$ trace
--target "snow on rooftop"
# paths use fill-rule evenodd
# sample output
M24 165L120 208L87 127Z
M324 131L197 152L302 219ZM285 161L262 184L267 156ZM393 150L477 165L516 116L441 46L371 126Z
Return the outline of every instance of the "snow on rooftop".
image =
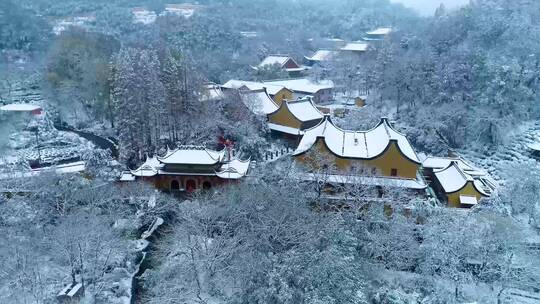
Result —
M278 105L270 98L264 89L253 91L241 91L240 96L242 101L251 112L257 115L267 115L274 112L278 109Z
M366 33L366 34L371 35L387 35L391 33L392 32L392 28L388 27L381 27L374 30L367 32Z
M368 50L369 48L369 44L365 42L351 42L349 43L348 43L343 47L339 50L346 51L350 51L363 52Z
M429 156L424 160L422 164L424 168L428 168L432 169L437 170L443 169L449 166L452 161L456 162L460 169L466 173L472 176L485 176L486 173L479 169L473 166L466 161L460 157L439 157Z
M288 134L295 135L301 135L304 133L301 130L296 128L285 126L280 125L272 123L268 123L268 127L272 130Z
M324 114L323 114L318 110L310 99L300 99L302 100L288 102L284 102L283 105L287 106L290 112L298 119L303 122L322 119L324 118Z
M224 88L231 89L239 89L243 87L247 88L249 90L259 90L265 88L269 95L275 95L285 88L280 85L275 85L258 82L251 81L247 81L231 79L221 86Z
M540 151L540 142L535 142L537 143L533 143L528 145L529 149L536 151Z
M335 154L341 157L365 159L370 159L378 156L384 152L390 144L391 140L395 141L400 151L410 160L419 163L418 157L406 137L392 128L386 119L382 119L380 123L373 129L366 131L349 131L341 129L334 125L327 116L319 125L310 129L306 130L304 135L293 155L299 155L308 151L314 145L318 138L322 138L330 151Z
M470 181L472 183L473 179L461 170L456 162L452 162L448 167L442 170L434 172L434 174L446 193L452 193L458 191L464 187Z
M212 165L222 161L225 155L225 148L221 151L216 151L197 146L183 146L167 154L163 157L157 157L156 160L164 164L185 164L208 165Z
M222 165L219 172L215 174L221 178L228 179L239 179L245 176L249 170L250 164L250 160L244 160L246 161L240 160L236 158Z
M29 104L15 103L11 103L13 104L8 104L0 107L0 110L5 111L25 112L31 112L37 110L41 110L41 107L36 105Z
M281 66L285 65L285 64L288 60L292 60L292 58L288 56L280 55L270 55L265 58L262 61L259 65L259 67L262 67L268 65L272 65L277 64Z
M138 168L136 170L132 170L131 173L132 175L140 177L148 177L157 175L158 171L161 166L160 162L157 158L157 156L154 156L150 158L147 157L146 161Z
M306 57L306 59L313 61L327 61L331 59L336 53L335 51L329 50L318 50L310 57Z
M334 83L330 80L323 80L316 82L306 78L299 78L293 79L275 80L262 82L265 84L277 85L282 86L291 90L295 92L299 92L313 94L325 89L334 89Z

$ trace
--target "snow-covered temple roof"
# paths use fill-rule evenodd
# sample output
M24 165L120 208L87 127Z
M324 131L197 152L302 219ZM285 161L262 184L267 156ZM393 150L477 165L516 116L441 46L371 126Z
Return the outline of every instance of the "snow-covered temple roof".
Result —
M240 91L240 96L242 101L251 112L257 115L267 115L274 112L279 108L278 106L267 93L265 89L250 91Z
M313 61L327 61L331 59L337 53L336 51L328 50L318 50L310 57L304 57L308 60Z
M133 176L144 177L154 176L158 174L159 169L162 165L161 164L157 158L157 156L154 156L150 158L147 157L145 162L135 170L131 170L131 173ZM128 178L123 175L122 178Z
M265 58L262 61L259 65L259 67L263 67L267 65L272 65L277 64L283 67L289 60L291 60L297 65L295 61L290 56L282 55L270 55Z
M288 108L292 115L296 117L299 121L305 122L314 120L323 119L324 118L324 114L320 112L312 102L311 98L300 99L295 101L285 102L281 105Z
M334 83L330 80L324 80L317 82L311 80L306 78L298 78L296 79L289 79L266 81L262 83L266 84L277 85L285 87L295 92L299 92L313 94L325 89L334 89Z
M219 172L215 172L217 176L224 179L239 179L247 175L250 165L250 160L240 160L235 158L230 161L223 164Z
M448 193L453 193L458 191L462 189L470 182L475 187L477 191L484 195L488 196L489 194L485 192L482 185L480 181L476 180L470 175L464 172L456 161L452 161L447 167L441 170L434 172L435 176L445 192Z
M160 163L167 164L184 164L207 165L212 165L222 161L225 155L225 148L221 151L216 151L208 149L202 146L182 146L172 151L168 151L165 156L161 157L158 156L157 159Z
M274 95L278 93L286 87L278 85L266 84L259 82L239 80L231 79L221 86L224 88L231 89L240 89L244 87L249 90L256 90L265 89L269 95Z
M366 32L367 35L375 35L382 36L390 34L392 32L392 28L388 27L381 27L374 30Z
M348 43L343 47L339 50L346 51L348 51L363 52L368 50L369 48L369 44L365 42L351 42L349 43Z
M440 170L448 167L453 161L456 162L460 169L466 173L472 176L482 176L486 175L486 173L470 164L466 161L460 157L438 157L430 156L424 160L422 164L424 168L427 168L435 170Z
M395 142L398 148L405 157L416 163L420 163L419 159L407 138L392 127L386 118L382 118L378 125L373 129L366 131L348 131L335 126L328 116L318 125L310 129L304 131L305 133L293 155L299 155L308 151L316 142L318 138L322 139L329 150L337 156L347 158L372 159L384 153L391 143Z

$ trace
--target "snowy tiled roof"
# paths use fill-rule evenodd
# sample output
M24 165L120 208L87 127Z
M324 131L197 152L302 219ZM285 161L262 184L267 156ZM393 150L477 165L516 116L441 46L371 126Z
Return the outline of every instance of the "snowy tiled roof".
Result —
M296 101L285 102L281 105L288 107L289 111L300 121L305 122L314 120L323 119L324 115L315 106L310 98L301 99Z
M150 158L147 157L145 162L135 170L131 170L131 174L138 177L145 177L154 176L158 174L159 168L162 166L156 156L154 156Z
M313 61L327 61L331 59L336 53L336 51L328 50L318 50L310 57L304 57L308 60Z
M408 159L416 163L420 163L419 159L407 138L402 134L396 131L388 122L386 118L381 119L380 123L373 129L366 131L349 131L341 129L334 125L327 115L324 120L318 125L306 131L293 155L298 155L307 152L314 145L318 138L322 138L330 151L336 155L341 157L365 159L371 159L377 157L385 151L392 141L396 142L398 148Z
M247 88L249 90L259 90L265 88L266 88L267 93L270 95L274 95L278 93L282 90L286 88L280 85L265 84L265 83L251 81L247 81L231 79L221 86L224 88L231 89L239 89L243 87Z
M444 169L434 172L435 176L445 192L450 193L456 192L460 190L466 186L469 182L483 195L488 195L483 189L480 181L476 180L470 175L464 172L459 166L458 162L452 161L449 166Z
M212 165L222 161L225 155L225 149L221 151L216 151L208 149L204 147L196 146L182 146L179 148L169 152L163 157L157 157L158 161L164 164L187 164L208 165Z
M348 43L343 47L339 50L346 51L352 51L363 52L368 50L369 48L369 44L365 42L351 42L349 43Z
M240 91L240 96L242 101L251 112L257 115L266 115L274 112L278 109L278 105L269 97L265 89L249 91Z
M292 60L294 61L291 57L282 55L270 55L265 58L262 61L259 65L259 67L264 67L262 66L277 64L281 66L285 65L285 64L288 60Z
M215 172L217 176L224 179L239 179L245 176L249 170L250 164L250 160L240 160L235 158L230 161L223 164L219 172Z
M377 36L387 35L391 33L392 32L392 28L388 27L381 27L374 30L367 32L366 33L366 34L371 35L379 35Z
M35 105L29 104L15 103L11 103L13 104L8 104L0 107L0 110L5 111L12 111L25 112L29 112L42 109L40 108L42 107Z
M334 83L330 80L324 80L317 82L311 80L306 78L298 78L297 79L293 79L275 80L262 82L265 84L277 85L282 86L291 90L295 92L298 92L314 94L324 89L334 89Z
M472 176L483 176L487 174L479 169L473 166L460 157L438 157L430 156L424 160L422 164L424 168L428 168L438 170L446 168L450 165L452 161L456 162L461 170L468 174Z

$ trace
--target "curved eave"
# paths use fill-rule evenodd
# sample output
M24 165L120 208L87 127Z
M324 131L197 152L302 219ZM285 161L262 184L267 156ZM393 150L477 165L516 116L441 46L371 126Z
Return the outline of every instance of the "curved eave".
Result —
M469 183L470 183L475 190L483 197L489 197L489 194L488 194L484 191L478 188L474 182L475 181L469 180L467 180L464 185L457 190L448 192L448 191L445 190L445 193L449 195L451 194L455 194L461 191L465 188L466 188Z
M397 140L393 139L389 140L388 144L386 146L381 152L376 155L369 157L362 157L344 156L337 153L332 150L327 144L325 140L324 136L317 136L315 141L307 150L292 155L299 156L305 154L315 145L316 145L319 140L323 140L322 141L325 147L331 154L335 156L343 159L358 160L372 160L378 158L389 150L392 144L395 143L396 148L403 157L410 161L416 164L420 164L409 158L402 152L397 143Z

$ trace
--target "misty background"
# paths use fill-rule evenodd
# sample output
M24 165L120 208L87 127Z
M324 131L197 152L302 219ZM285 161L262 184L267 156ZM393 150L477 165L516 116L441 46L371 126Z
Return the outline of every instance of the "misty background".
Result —
M453 9L458 8L469 3L469 0L390 0L396 3L400 3L406 6L414 9L423 15L432 15L435 11L440 5L441 3L445 5L447 9Z

